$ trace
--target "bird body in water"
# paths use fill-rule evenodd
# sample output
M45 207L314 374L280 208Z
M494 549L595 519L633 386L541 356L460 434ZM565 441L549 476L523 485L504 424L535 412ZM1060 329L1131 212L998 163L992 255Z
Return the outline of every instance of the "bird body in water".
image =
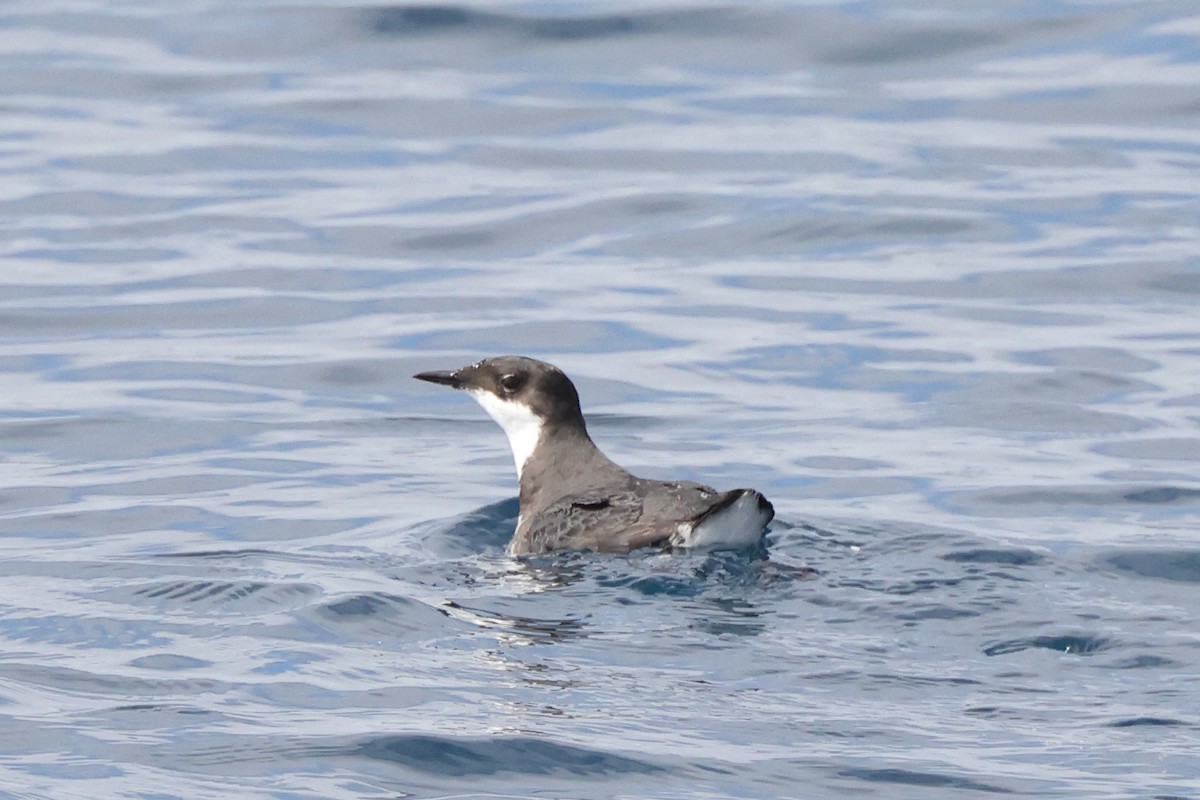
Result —
M512 555L521 556L560 550L622 552L651 545L683 550L738 549L758 544L774 514L772 505L756 490L743 488L722 492L695 482L654 480L635 476L606 457L588 435L576 388L563 372L551 364L521 356L492 357L456 370L421 372L414 378L459 389L471 395L506 432L515 460L520 487L518 524L508 549Z

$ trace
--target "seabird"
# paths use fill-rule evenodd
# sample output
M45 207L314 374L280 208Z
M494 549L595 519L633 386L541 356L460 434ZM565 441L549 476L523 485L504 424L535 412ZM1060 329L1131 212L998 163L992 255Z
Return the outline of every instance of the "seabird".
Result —
M688 550L738 549L759 543L775 512L770 502L756 490L743 488L722 492L691 481L662 481L636 477L606 457L589 437L575 386L561 370L550 364L520 355L488 358L456 370L420 372L414 378L467 391L505 431L511 447L519 479L519 519L507 551L515 557L565 549L622 552L649 546Z

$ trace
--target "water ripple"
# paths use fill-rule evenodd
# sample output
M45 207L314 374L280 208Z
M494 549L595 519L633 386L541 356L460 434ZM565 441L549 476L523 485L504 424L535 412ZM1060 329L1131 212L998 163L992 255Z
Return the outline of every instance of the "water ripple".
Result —
M335 2L129 4L96 2L2 7L0 166L0 437L0 795L62 797L736 797L1007 794L1035 797L1194 797L1196 782L1197 421L1200 26L1184 4L1005 2L959 8L911 1L694 7ZM412 373L515 350L554 360L576 378L594 436L617 461L647 475L762 488L779 511L764 551L736 555L561 554L519 561L503 553L518 516L515 475L503 434L465 397L411 382Z

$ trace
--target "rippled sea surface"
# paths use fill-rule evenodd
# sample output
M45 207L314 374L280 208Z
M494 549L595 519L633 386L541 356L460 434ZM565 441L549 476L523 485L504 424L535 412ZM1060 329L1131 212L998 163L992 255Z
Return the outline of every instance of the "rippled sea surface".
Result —
M355 798L1200 797L1200 8L1154 0L945 2L392 5L338 2L12 0L0 16L0 798ZM615 459L642 474L762 488L778 509L767 557L567 554L516 562L503 554L516 517L515 478L503 433L467 398L408 378L510 351L552 360L577 379L595 438Z

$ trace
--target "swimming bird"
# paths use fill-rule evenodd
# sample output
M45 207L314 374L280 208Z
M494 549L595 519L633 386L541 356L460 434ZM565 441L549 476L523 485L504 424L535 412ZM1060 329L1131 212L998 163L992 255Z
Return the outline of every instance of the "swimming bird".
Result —
M623 552L651 545L683 550L739 549L759 543L774 513L771 503L757 490L742 488L723 492L691 481L665 481L636 477L605 456L589 437L576 388L560 368L522 355L486 358L457 370L420 372L412 377L468 392L505 431L512 451L519 480L519 518L508 552L514 557L560 550Z

